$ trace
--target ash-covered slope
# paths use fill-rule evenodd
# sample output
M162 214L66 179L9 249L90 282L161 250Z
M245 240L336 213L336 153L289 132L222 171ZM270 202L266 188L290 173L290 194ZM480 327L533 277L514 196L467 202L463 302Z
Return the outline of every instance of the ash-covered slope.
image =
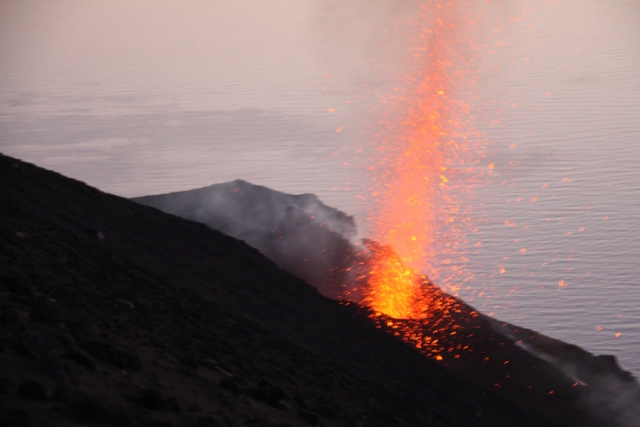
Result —
M105 425L186 426L248 425L263 426L312 425L360 426L529 425L604 425L601 420L588 418L568 401L552 400L522 406L480 388L431 361L372 324L356 305L345 307L321 295L309 285L282 270L246 244L207 227L98 191L84 184L0 154L0 415L1 426L101 424Z

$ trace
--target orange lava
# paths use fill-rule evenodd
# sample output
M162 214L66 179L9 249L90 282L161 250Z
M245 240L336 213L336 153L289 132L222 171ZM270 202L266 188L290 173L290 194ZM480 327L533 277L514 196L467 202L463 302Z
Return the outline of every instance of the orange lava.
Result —
M369 248L373 253L370 263L367 294L364 302L374 310L380 312L397 319L419 318L421 307L417 303L421 298L421 290L418 285L419 277L416 272L405 265L398 253L388 246L383 246L376 244L370 244Z
M430 302L423 294L420 284L423 280L418 272L426 271L432 279L440 278L446 270L447 289L455 293L471 276L464 270L466 235L471 225L468 210L461 207L460 196L469 191L477 179L484 146L472 125L472 114L465 100L472 96L471 88L477 79L472 63L476 55L471 33L476 29L475 8L471 3L455 1L426 1L417 16L405 24L411 36L406 72L399 78L402 89L394 88L401 95L389 97L390 120L385 121L378 150L383 155L375 177L376 187L372 195L377 204L374 237L396 250L383 246L371 248L373 255L365 302L375 310L395 318L412 319L424 317Z

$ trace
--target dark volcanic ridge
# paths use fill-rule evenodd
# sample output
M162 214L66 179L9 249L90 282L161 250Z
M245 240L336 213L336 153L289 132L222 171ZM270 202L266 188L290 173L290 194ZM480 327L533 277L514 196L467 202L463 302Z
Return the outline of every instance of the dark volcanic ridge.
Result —
M113 195L106 194L77 181L0 154L0 415L0 426L62 425L203 426L289 426L304 425L347 426L424 426L467 425L499 426L638 425L638 384L609 357L597 357L571 345L485 317L457 299L455 320L464 333L449 336L475 349L445 356L442 362L433 361L392 334L412 320L374 319L365 306L326 298L302 280L286 272L249 245L196 222L185 220ZM349 224L349 217L321 204L314 196L288 196L318 206L328 221ZM436 313L419 325L429 331L445 327ZM308 207L287 201L283 218ZM354 228L331 230L345 239ZM300 234L300 228L284 221L289 233ZM273 225L260 231L268 237ZM440 292L437 298L454 298ZM237 216L250 211L241 207Z

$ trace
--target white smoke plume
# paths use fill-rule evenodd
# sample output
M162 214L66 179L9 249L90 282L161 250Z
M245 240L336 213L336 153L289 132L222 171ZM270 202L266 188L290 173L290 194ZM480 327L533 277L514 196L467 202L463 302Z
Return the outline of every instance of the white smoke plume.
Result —
M133 200L178 216L203 223L216 230L245 241L276 263L281 268L301 278L331 298L357 300L362 299L352 292L359 260L364 256L350 240L357 232L354 218L323 203L313 194L291 195L239 180L198 189L162 195L140 197Z

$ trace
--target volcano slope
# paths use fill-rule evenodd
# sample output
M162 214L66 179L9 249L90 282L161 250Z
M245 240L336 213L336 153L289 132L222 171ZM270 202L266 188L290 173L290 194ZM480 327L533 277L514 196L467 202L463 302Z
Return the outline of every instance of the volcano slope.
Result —
M555 400L538 398L523 404L480 387L429 359L371 322L366 308L330 300L299 279L282 270L247 244L206 227L95 189L77 181L0 154L0 426L71 425L217 426L226 425L285 426L289 425L392 426L615 425L579 410L575 402L559 394Z
M542 406L561 402L582 408L607 424L636 425L640 417L640 389L635 379L619 367L614 356L595 356L576 346L483 315L459 299L445 293L423 276L414 285L414 295L412 320L391 318L359 307L360 313L374 320L379 328L401 338L426 356L437 360L444 366L485 389L493 391L513 404L534 410ZM316 287L322 294L349 304L353 301L366 301L371 271L382 254L386 259L399 259L393 248L364 238L362 246L350 243L357 230L353 217L323 203L313 194L292 195L239 180L192 190L135 198L139 202L185 218L204 223L212 228L243 240L259 250L278 265Z

